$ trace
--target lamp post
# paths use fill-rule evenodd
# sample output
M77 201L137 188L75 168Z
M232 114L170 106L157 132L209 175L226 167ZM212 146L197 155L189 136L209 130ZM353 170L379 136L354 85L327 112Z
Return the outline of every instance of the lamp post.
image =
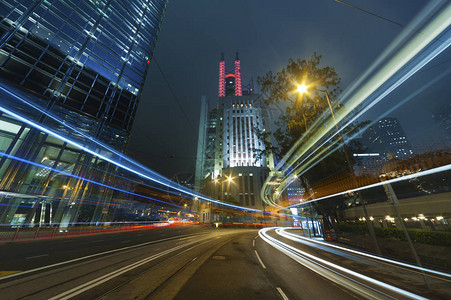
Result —
M345 157L346 162L349 169L352 177L358 187L355 176L353 167L352 167L347 150L345 145L344 140L339 129L332 106L330 100L329 96L326 89L320 90L322 89L317 89L318 92L322 92L325 94L326 98L334 123L337 132L339 136ZM377 253L381 253L379 246L377 242L374 228L372 222L370 221L368 212L366 206L366 202L363 198L360 191L358 191L357 194L362 203L363 212L364 212L368 228L369 226L370 235L372 238ZM298 91L302 89L304 93L307 92L308 87L302 88L301 89L299 84Z
M348 153L345 145L344 140L338 127L338 126L333 109L330 101L329 96L326 89L322 90L317 89L319 90L316 91L323 92L325 94L328 105L331 112L332 118L333 118L335 127L340 139L345 157L347 164L350 169L351 172L354 173L350 162Z
M303 83L298 85L296 91L297 91L299 95L303 95L308 92L308 86ZM305 131L307 132L308 129L306 119L304 112L302 112L302 116L304 121Z
M348 155L343 138L339 129L338 126L330 99L326 89L320 90L322 89L315 89L319 92L323 92L325 94L329 109L333 118L335 127L340 139L344 153L345 157L347 163L349 168L352 170L352 165L351 167L349 157ZM308 90L309 86L308 86L303 83L302 84L298 84L296 91L301 95L302 95L308 92ZM305 124L306 131L307 131L307 127L304 113L303 115Z
M297 95L302 95L308 92L308 86L303 83L297 85L296 92L299 94ZM304 121L305 131L307 132L308 129L306 119L304 112L302 112L302 116ZM297 99L297 97L296 96L296 100L294 100L287 98L285 99L287 100L293 104L295 104Z

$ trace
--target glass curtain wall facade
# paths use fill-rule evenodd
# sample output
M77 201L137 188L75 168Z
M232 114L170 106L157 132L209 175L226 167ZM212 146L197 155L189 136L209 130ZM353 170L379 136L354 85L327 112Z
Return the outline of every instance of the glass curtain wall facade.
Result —
M125 171L111 161L120 162L131 128L141 92L166 6L167 1L149 0L124 1L120 0L90 1L21 1L5 0L0 5L0 222L4 226L36 226L80 222L94 223L107 220L120 220L127 217L117 215L122 201L129 206L135 199L133 192L142 181L125 180Z
M49 111L66 119L66 121L83 128L89 135L94 136L119 149L123 148L129 134L148 67L166 5L166 1L148 0L123 1L119 0L89 1L20 1L6 0L0 7L0 79L28 90L40 98L39 104Z

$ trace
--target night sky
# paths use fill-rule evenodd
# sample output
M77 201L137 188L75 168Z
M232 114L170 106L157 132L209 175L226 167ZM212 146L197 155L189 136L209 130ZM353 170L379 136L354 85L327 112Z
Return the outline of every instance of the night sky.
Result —
M295 0L278 1L268 0L170 0L155 49L154 56L169 83L169 87L153 59L146 81L133 128L127 154L169 178L179 172L194 171L200 103L201 96L205 94L214 105L217 99L218 64L221 52L225 52L226 66L232 69L236 50L240 53L243 84L248 83L252 77L257 91L256 78L270 70L277 71L287 64L289 58L307 58L315 51L323 56L323 63L334 67L342 79L341 87L345 89L363 72L399 33L404 28L331 0L313 0L309 1ZM346 0L347 2L405 25L421 10L426 0L372 0L368 1ZM188 117L189 122L177 104L177 99ZM171 87L176 97L172 94Z

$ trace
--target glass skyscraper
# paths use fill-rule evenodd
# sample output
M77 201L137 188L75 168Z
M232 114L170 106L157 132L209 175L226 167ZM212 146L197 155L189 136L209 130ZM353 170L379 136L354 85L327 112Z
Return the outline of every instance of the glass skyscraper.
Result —
M29 226L59 224L62 228L77 222L97 223L103 221L123 220L123 215L117 215L122 203L128 203L139 195L129 196L142 181L128 182L124 178L135 178L112 162L124 162L122 152L125 148L167 3L165 0L34 0L2 0L0 7L0 225Z
M0 5L0 78L3 83L8 83L36 96L30 99L52 113L81 128L87 133L119 149L124 147L132 125L138 102L167 2L163 0L101 0L97 1L81 0L34 1L28 0L23 1L5 0Z

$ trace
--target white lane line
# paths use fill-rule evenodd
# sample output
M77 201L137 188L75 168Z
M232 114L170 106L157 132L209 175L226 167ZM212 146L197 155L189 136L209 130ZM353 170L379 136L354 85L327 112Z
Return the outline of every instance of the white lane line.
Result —
M28 257L25 258L27 259L31 259L35 258L48 256L50 254L42 254L44 255L39 255Z
M256 240L259 236L258 235L254 237L253 241L253 245L255 248L255 242Z
M289 300L289 299L280 287L276 287L277 290L281 296L284 300Z
M169 237L171 238L166 238L158 240L147 242L140 244L125 247L117 249L107 251L94 254L62 262L33 269L1 277L0 276L0 281L6 279L19 276L30 273L47 269L54 267L71 263L83 260L90 258L121 251L147 245L165 241L175 239L175 237ZM194 235L186 235L186 237L184 238L194 237L197 235L205 235L203 234L198 234Z
M257 258L260 263L265 270L266 268L266 267L262 261L257 251L255 250L254 249Z
M446 273L438 271L431 269L421 267L406 263L378 256L352 249L316 240L303 237L286 231L288 229L296 229L294 228L284 228L276 231L276 233L288 239L305 244L304 240L305 241L318 244L348 252L363 256L369 257L369 258L385 262L391 264L393 264L408 268L430 273L446 277L451 279L451 274Z

